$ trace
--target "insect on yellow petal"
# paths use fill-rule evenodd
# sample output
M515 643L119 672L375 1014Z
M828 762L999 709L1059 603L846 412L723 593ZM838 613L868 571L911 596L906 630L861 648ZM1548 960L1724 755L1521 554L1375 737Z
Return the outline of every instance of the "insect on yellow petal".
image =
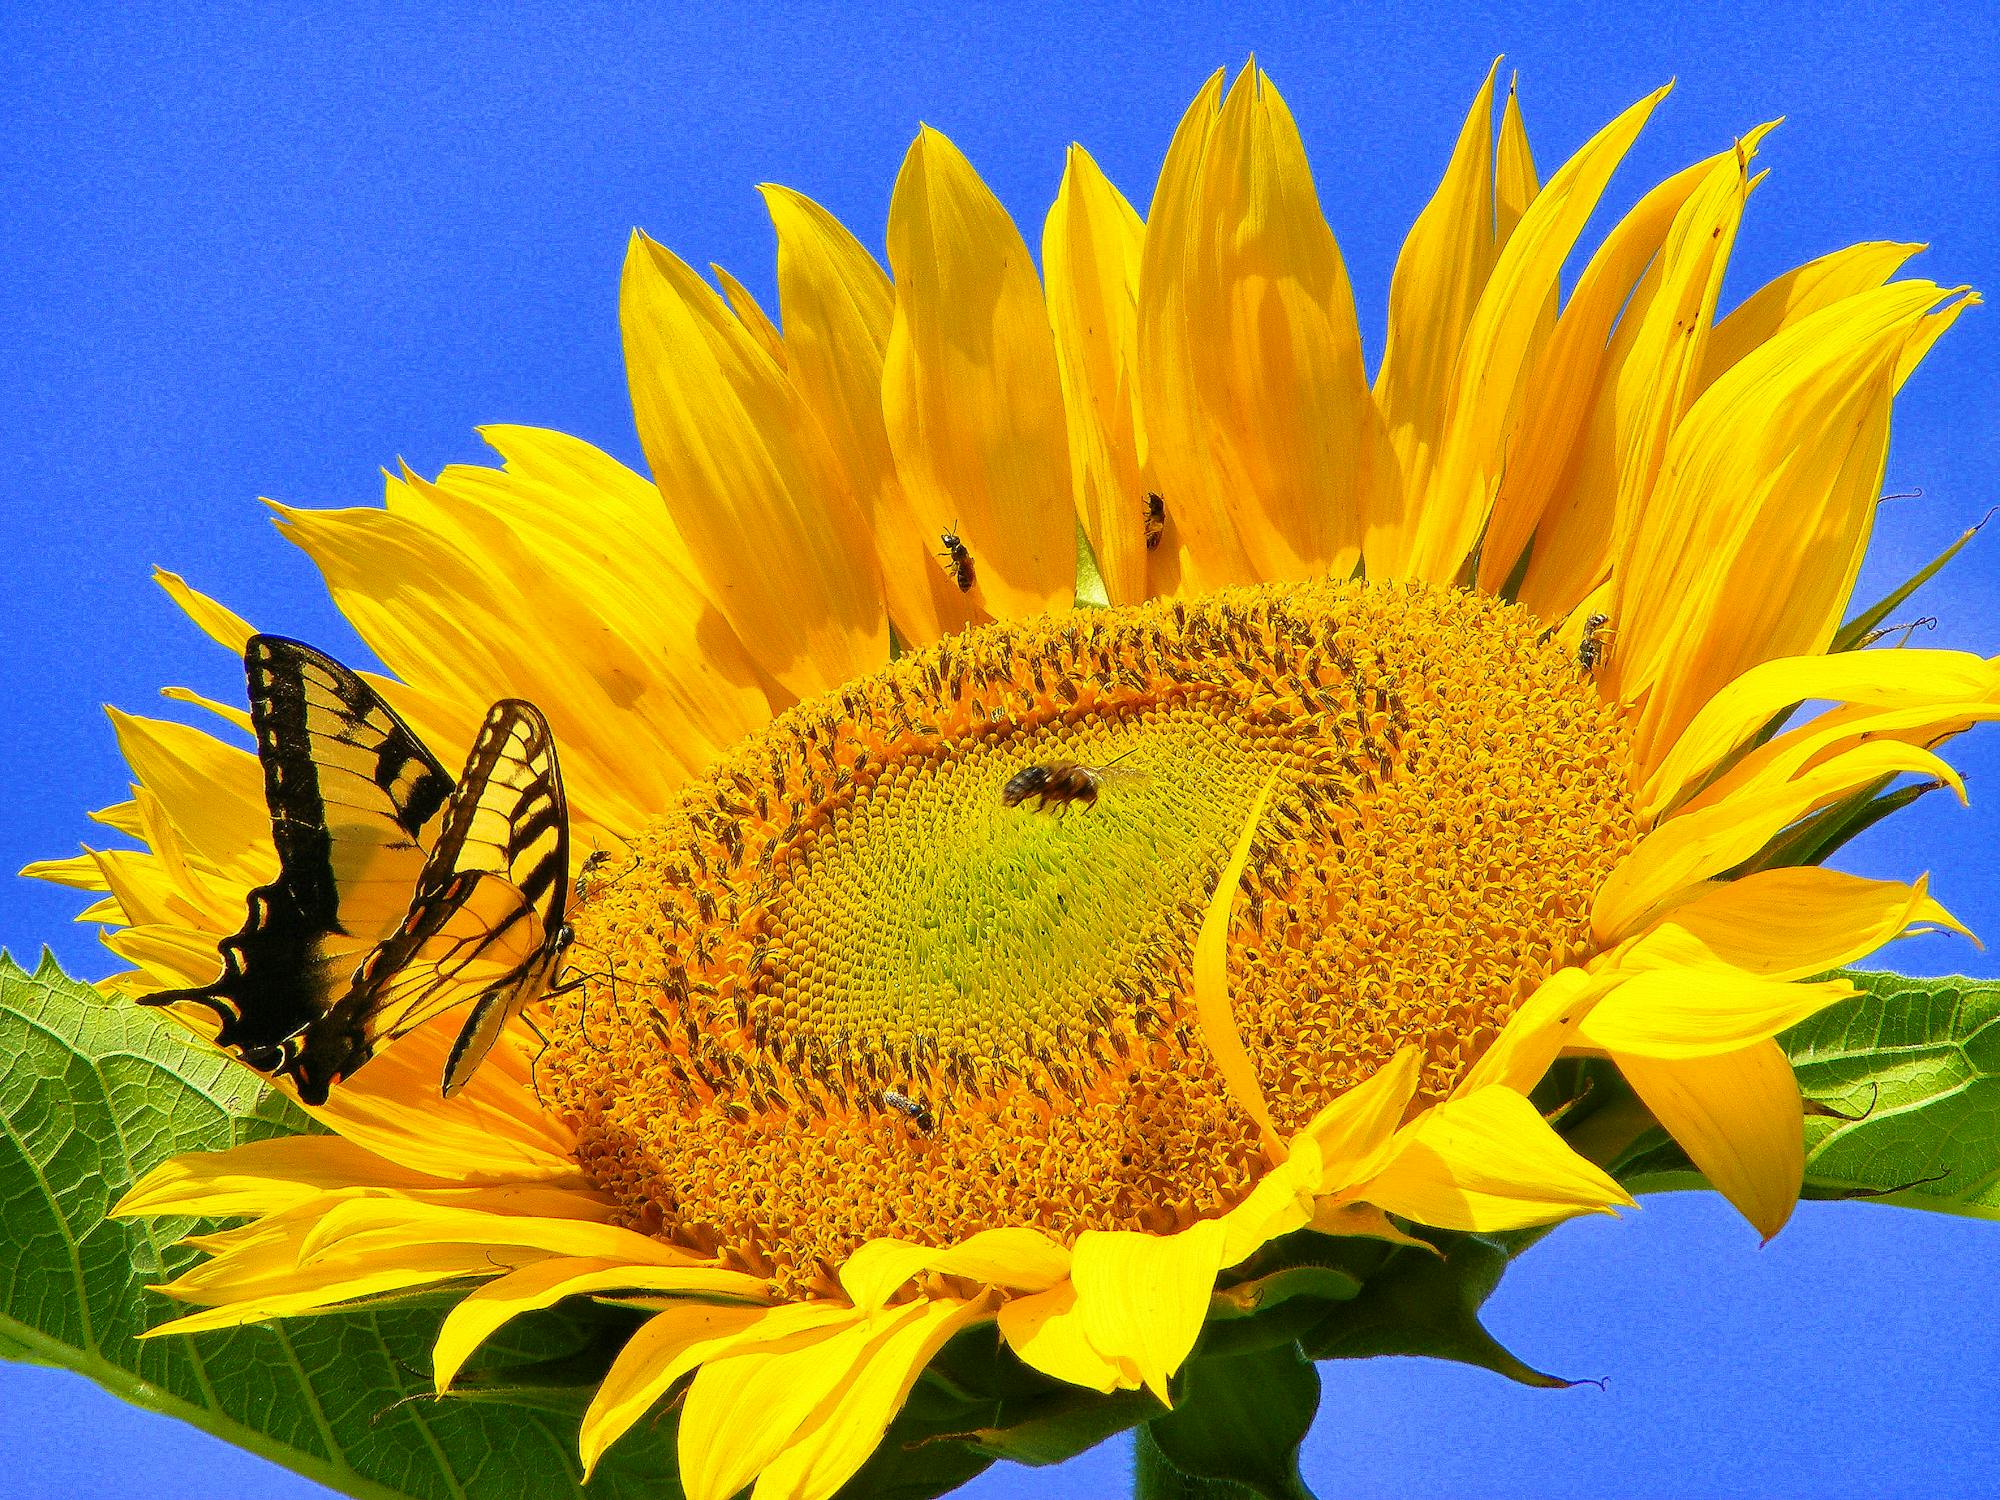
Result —
M883 363L883 409L898 476L930 533L950 529L964 540L972 556L972 593L993 617L1010 618L1068 608L1075 586L1076 532L1061 384L1047 309L1027 246L1004 209L959 150L939 132L924 127L906 155L891 199L887 247L895 288L894 314Z

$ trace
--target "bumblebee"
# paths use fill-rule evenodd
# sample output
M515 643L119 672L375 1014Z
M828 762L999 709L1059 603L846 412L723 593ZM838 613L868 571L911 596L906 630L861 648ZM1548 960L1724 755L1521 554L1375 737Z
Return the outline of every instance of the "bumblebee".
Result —
M1105 765L1095 767L1071 760L1060 760L1029 766L1014 774L1005 784L1001 793L1002 805L1015 808L1031 797L1036 799L1038 811L1053 806L1064 809L1073 805L1094 806L1103 782L1113 766L1133 752L1129 749Z
M934 1135L936 1128L936 1120L929 1108L916 1098L896 1090L884 1090L880 1096L883 1104L903 1115L909 1121L919 1134L927 1138Z
M948 568L961 592L969 592L974 586L976 578L972 554L954 530L948 529L940 532L940 540L945 550L937 555L947 560Z
M1165 519L1165 508L1163 496L1156 492L1148 492L1145 497L1144 534L1146 547L1149 551L1157 549L1164 533Z
M1577 652L1577 660L1582 673L1590 676L1603 659L1606 649L1606 643L1602 638L1602 633L1609 622L1609 616L1601 612L1592 614L1586 621Z

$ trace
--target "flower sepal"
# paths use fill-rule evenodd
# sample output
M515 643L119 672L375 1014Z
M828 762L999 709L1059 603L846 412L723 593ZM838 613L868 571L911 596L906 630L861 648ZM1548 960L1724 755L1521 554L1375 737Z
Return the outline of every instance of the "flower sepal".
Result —
M1418 1233L1432 1248L1427 1252L1407 1246L1369 1245L1378 1258L1356 1298L1334 1309L1299 1338L1300 1347L1313 1361L1408 1354L1443 1359L1491 1370L1521 1384L1550 1389L1566 1388L1577 1383L1536 1369L1505 1348L1479 1321L1479 1310L1497 1286L1515 1248L1503 1237L1425 1231Z

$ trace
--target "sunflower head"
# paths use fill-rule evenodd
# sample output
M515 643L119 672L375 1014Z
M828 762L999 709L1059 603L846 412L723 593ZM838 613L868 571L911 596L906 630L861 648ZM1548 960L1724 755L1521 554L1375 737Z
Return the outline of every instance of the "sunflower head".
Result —
M585 982L557 1005L543 1074L554 1106L578 1124L580 1160L644 1224L801 1291L832 1286L839 1265L867 1240L893 1234L943 1246L998 1225L1033 1225L1067 1242L1086 1229L1178 1230L1241 1201L1263 1166L1257 1123L1230 1095L1198 1027L1192 953L1219 874L1264 785L1271 785L1238 887L1227 952L1235 1013L1278 1128L1287 1136L1406 1047L1422 1056L1418 1103L1444 1099L1529 993L1587 947L1591 894L1632 845L1631 757L1621 721L1565 647L1516 606L1429 585L1345 583L1231 589L1203 598L976 628L781 715L683 792L678 809L637 840L623 869L606 864L576 918Z

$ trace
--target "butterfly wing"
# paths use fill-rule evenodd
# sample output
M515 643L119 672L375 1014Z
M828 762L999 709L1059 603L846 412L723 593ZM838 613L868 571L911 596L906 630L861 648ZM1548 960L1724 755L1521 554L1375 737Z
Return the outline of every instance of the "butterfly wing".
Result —
M490 710L445 814L444 822L400 926L367 957L347 995L307 1034L298 1076L302 1087L321 1091L365 1062L379 1042L402 1034L451 1009L470 1003L473 1009L450 1054L443 1083L446 1096L454 1095L491 1049L508 1020L547 989L568 936L564 921L568 884L569 837L566 804L552 735L540 711L522 700L503 700Z
M450 776L382 698L357 675L311 647L281 637L258 635L245 645L245 670L280 875L249 893L246 925L218 946L225 972L210 985L147 995L146 1004L203 1006L221 1022L215 1039L263 1072L287 1072L296 1060L304 1035L346 993L357 968L378 943L395 931L428 859L429 837L454 790Z

